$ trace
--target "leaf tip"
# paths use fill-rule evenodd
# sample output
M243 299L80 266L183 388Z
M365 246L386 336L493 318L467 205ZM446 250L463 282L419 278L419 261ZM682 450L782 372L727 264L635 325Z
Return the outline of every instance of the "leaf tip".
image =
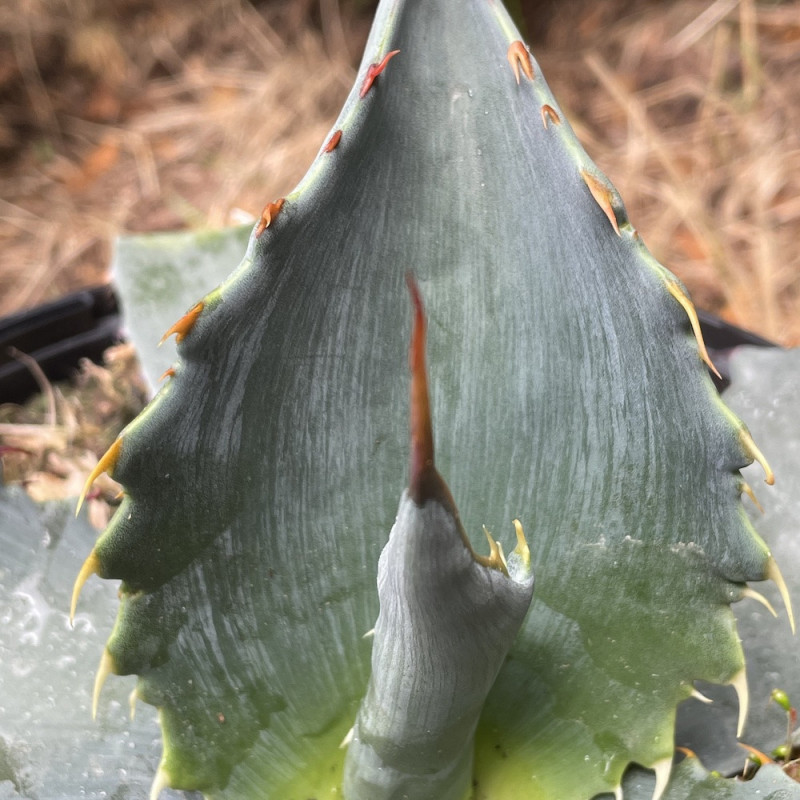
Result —
M426 323L424 306L418 284L412 274L408 272L406 279L413 307L413 320L409 351L409 367L411 374L410 399L410 442L409 493L416 504L421 505L426 500L440 494L442 481L434 467L434 446L426 364Z
M131 692L129 696L129 706L130 720L134 721L135 717L138 698L138 691L135 687Z

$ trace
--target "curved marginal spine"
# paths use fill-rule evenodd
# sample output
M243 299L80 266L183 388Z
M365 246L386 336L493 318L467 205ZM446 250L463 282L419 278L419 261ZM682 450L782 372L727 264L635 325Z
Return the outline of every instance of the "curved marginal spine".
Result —
M91 575L99 575L101 566L100 561L94 548L85 560L74 583L72 592L69 617L70 625L74 625L74 619L77 606L81 591L86 582Z
M263 233L272 223L282 209L286 198L280 198L276 201L267 203L262 211L261 216L255 231L255 238L260 238Z
M123 437L119 436L112 444L98 462L90 474L87 478L78 500L75 515L78 515L88 492L94 482L101 474L105 472L112 476L114 468L120 456L122 448Z
M182 317L176 322L164 333L159 342L160 347L171 335L175 334L175 340L178 344L187 336L197 321L205 306L204 301L199 301Z
M395 56L400 53L400 50L393 50L386 54L380 62L374 63L369 66L363 83L358 96L362 99L368 94L376 80L385 70L390 60Z
M793 609L789 592L787 586L780 570L774 558L770 556L767 563L766 578L773 581L780 593L786 609L792 633L794 635L796 630Z
M743 734L749 710L749 691L745 667L735 674L729 682L736 692L739 704L737 728L736 737L740 738Z
M712 361L707 351L697 313L693 303L686 292L678 281L673 276L672 280L667 280L666 285L669 292L679 303L685 311L689 319L694 334L701 359L706 365L721 380L721 376Z
M529 80L533 81L535 75L530 55L523 42L519 40L515 40L510 45L507 52L507 59L511 67L518 85L520 84L520 68Z
M113 659L107 648L104 648L100 659L95 678L92 697L92 706L91 713L94 721L97 717L100 695L107 679L114 671L113 666Z

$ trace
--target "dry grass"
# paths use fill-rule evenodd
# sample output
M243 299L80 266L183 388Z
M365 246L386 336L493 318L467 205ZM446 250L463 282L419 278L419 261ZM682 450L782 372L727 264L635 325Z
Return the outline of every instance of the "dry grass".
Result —
M353 65L365 33L365 20L355 20L349 39L344 34L335 0L323 0L322 31L311 28L308 14L299 3L271 4L261 12L244 0L223 0L200 4L186 0L170 3L124 0L112 6L122 13L106 19L103 1L31 0L22 10L5 7L0 12L0 25L16 57L16 85L6 86L0 140L10 144L12 158L0 175L0 314L35 304L77 287L106 280L111 240L122 232L217 226L259 215L266 200L290 190L310 162L356 75ZM39 53L53 53L50 64L39 65Z
M118 233L223 224L258 216L264 203L291 190L312 160L351 85L369 21L336 0L275 1L256 8L245 0L155 2L150 0L20 0L0 11L0 206L0 314L30 306L76 288L105 281L112 240ZM549 5L547 31L533 47L556 94L588 150L620 189L631 218L656 256L686 282L698 305L786 345L800 345L800 4L727 0L650 3L634 0L565 2ZM91 466L91 453L102 453L124 420L110 413L92 420L77 408L119 404L123 416L134 412L142 397L128 388L135 370L121 358L101 379L97 368L87 367L79 400L58 401L55 421L40 401L27 409L0 409L0 440L31 453L6 452L6 476L48 485L46 475L62 474L51 494L74 494L75 473Z
M751 0L654 4L605 26L588 12L566 53L557 38L542 55L543 66L590 153L616 184L626 202L630 217L656 256L685 281L698 305L787 346L800 344L800 127L800 4L758 4ZM553 31L570 32L566 17L562 26L556 18Z

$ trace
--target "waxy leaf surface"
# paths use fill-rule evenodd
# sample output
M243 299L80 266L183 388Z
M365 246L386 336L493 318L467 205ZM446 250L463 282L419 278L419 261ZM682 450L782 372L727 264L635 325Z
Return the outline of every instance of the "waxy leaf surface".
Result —
M499 2L382 2L354 89L333 129L343 133L336 149L321 151L306 177L249 247L237 271L209 295L179 346L175 373L145 412L127 428L108 466L127 494L89 562L103 576L123 579L121 605L106 661L115 672L139 674L139 696L160 708L166 747L157 783L202 790L214 798L339 798L343 752L337 746L351 726L369 677L370 631L377 615L376 570L407 476L407 342L410 320L403 275L413 269L428 304L430 375L438 467L451 489L477 550L483 523L500 538L519 517L531 545L537 584L531 611L489 697L478 729L474 798L586 798L618 788L629 761L657 767L663 781L672 755L675 709L697 680L742 685L743 658L729 604L741 598L746 582L769 576L770 555L741 510L739 469L755 454L740 423L720 403L701 362L681 286L647 252L612 187L583 152L532 58L528 78L523 51L508 49L519 36ZM397 49L378 76L369 68Z

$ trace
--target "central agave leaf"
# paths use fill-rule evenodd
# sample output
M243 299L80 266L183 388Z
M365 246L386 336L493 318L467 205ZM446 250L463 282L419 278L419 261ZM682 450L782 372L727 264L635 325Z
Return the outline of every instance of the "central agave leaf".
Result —
M414 325L409 359L411 368L411 455L410 488L403 496L389 540L381 555L378 570L379 615L375 628L370 682L349 739L343 786L345 798L378 800L401 796L411 799L463 800L471 790L475 730L487 695L518 632L530 604L533 588L530 554L520 523L515 520L518 542L508 559L487 530L490 557L478 557L464 531L450 491L435 468L433 435L425 363L425 322L420 294L414 281L408 280L415 306Z
M385 0L380 4L357 81L327 141L297 190L268 204L237 270L170 329L181 340L170 380L100 462L126 489L120 509L88 558L75 591L91 573L122 580L120 610L99 673L139 674L137 696L161 709L165 753L154 785L202 790L214 798L341 798L345 755L338 745L355 723L351 752L366 748L382 762L410 767L421 714L454 731L458 680L467 680L463 729L448 740L452 758L476 798L581 800L619 788L630 761L656 769L658 795L669 778L676 704L692 695L694 679L733 685L746 698L743 656L729 604L748 595L747 582L779 577L775 561L742 512L740 467L761 456L743 425L720 402L707 375L694 309L681 284L648 253L613 187L588 158L501 4L485 0ZM412 264L426 296L436 377L429 402L437 427L437 465L458 499L463 529L443 486L417 465L381 567L381 609L375 587L407 460L404 274ZM428 673L416 627L386 621L391 604L419 600L425 570L435 563L440 577L464 563L462 593L428 589L461 598L485 637L470 638L478 666L472 679L447 660ZM507 656L505 650L522 605L487 632L481 597L525 592L498 555L481 564L463 531L500 530L515 515L531 538L537 591ZM446 675L452 702L434 708L434 686L408 692L404 718L375 716L393 691L388 663L396 647L415 662L415 674ZM443 605L440 622L425 616L424 632L455 654L455 609ZM420 531L441 530L449 553L430 551L416 574L403 567L410 542L436 549ZM470 753L479 694L491 683ZM133 245L120 251L118 270L136 263ZM348 768L348 788L360 780L361 767ZM362 636L382 617L374 644ZM399 748L376 743L387 730Z

